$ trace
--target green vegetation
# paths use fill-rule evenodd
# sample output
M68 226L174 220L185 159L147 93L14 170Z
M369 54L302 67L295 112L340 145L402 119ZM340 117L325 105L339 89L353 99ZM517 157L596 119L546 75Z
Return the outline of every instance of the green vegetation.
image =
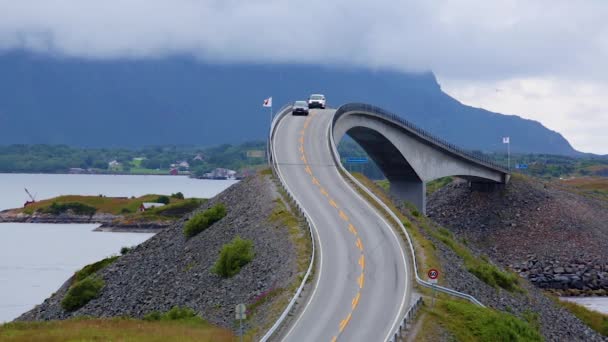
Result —
M429 195L449 184L453 181L453 177L444 177L432 181L427 183L426 186L426 191L427 195Z
M149 321L168 321L187 320L202 323L205 321L199 316L198 316L194 310L186 307L181 308L175 305L172 309L163 314L157 311L153 311L149 313L144 316L144 320Z
M422 224L430 235L441 241L463 259L466 269L478 278L489 285L495 287L499 287L509 291L523 291L518 285L518 276L515 274L500 270L497 266L490 263L487 258L481 257L477 257L471 253L469 249L465 247L462 243L456 241L451 232L444 228L440 228L436 230L431 229L424 223Z
M171 200L170 199L168 196L162 195L155 200L155 203L158 203L169 204Z
M77 215L83 215L90 216L94 215L97 209L93 207L79 202L75 202L61 203L54 202L49 206L40 208L36 211L46 214L50 214L57 215L70 211Z
M113 256L101 260L97 262L87 265L80 270L75 273L74 278L74 282L82 281L83 280L109 265L115 261L120 257L118 256Z
M253 244L251 240L242 239L237 237L229 243L223 246L218 260L214 266L212 271L217 274L223 277L231 277L239 273L242 267L251 261L254 257Z
M188 199L180 202L174 203L160 207L153 208L142 213L142 216L150 218L155 218L159 219L166 218L179 218L191 212L199 207L205 201L198 199Z
M130 247L123 246L120 251L121 256L122 255L125 255L130 252L132 248Z
M172 198L181 199L183 200L184 198L184 196L182 192L179 192L171 194L171 196Z
M590 310L583 306L572 302L555 299L559 304L569 310L573 314L590 327L594 330L603 335L608 337L608 315L604 314L594 311Z
M224 205L220 203L204 211L193 216L184 226L184 235L188 238L193 237L224 217L226 214L226 209Z
M608 200L608 177L581 177L579 178L575 178L563 180L557 180L552 183L561 186L565 187L568 189L584 196L591 197L604 200Z
M539 332L538 327L534 324L510 314L487 308L483 308L467 302L452 300L437 300L435 307L424 309L429 315L431 319L436 320L440 326L444 328L453 336L454 340L471 342L480 341L543 341L542 337Z
M80 168L89 172L100 173L164 174L169 174L170 165L180 161L187 161L190 165L190 170L193 174L201 175L218 167L222 167L237 170L262 167L267 164L264 157L260 158L247 157L247 151L253 150L260 151L265 151L266 147L264 141L258 141L234 145L227 144L211 147L187 146L155 146L136 149L114 148L80 148L63 145L20 145L0 146L0 172L5 173L23 172L28 173L66 173L71 168ZM121 165L110 170L108 163L115 160Z
M99 293L105 284L102 279L94 276L90 276L82 280L77 281L71 285L69 289L61 302L61 306L68 311L73 311L83 306L91 300L98 297Z
M0 325L0 340L7 342L52 342L75 341L118 341L141 342L163 342L167 341L192 342L229 342L235 339L229 330L213 326L199 319L171 320L147 321L125 318L99 319L84 319L80 318L60 321L30 322L17 322Z

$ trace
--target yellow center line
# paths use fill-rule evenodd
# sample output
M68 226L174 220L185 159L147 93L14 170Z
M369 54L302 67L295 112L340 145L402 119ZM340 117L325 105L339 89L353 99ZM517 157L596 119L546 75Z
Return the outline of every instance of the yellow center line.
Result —
M304 142L304 137L302 134L299 139L299 141L302 145Z
M321 194L327 197L329 196L328 192L324 189L326 188L321 187L320 190Z
M360 296L360 292L358 292L356 296L353 298L352 303L352 310L355 310L356 306L357 307L359 300Z
M307 173L312 176L312 171L309 165L306 165L305 169L306 173Z
M352 316L352 313L349 313L347 317L345 319L341 321L340 326L340 334L348 324Z
M302 153L304 153L304 149L303 145L300 145L299 149L300 153L304 154Z
M329 204L333 207L337 209L338 207L337 203L332 199L330 199L329 202Z
M331 342L336 342L337 340L337 336L334 336L331 340Z
M364 284L364 273L361 273L361 274L358 279L358 283L360 288L363 288Z
M349 220L348 216L341 210L339 210L339 214L340 218L341 218L345 221L348 222Z
M361 250L359 251L363 251L363 245L361 239L358 237L356 241L356 246Z
M348 230L349 228L349 231L355 235L357 235L357 231L353 225L349 223Z
M308 164L307 160L304 154L302 154L301 159L302 160L304 164Z
M359 259L359 264L361 267L363 271L365 268L365 258L363 254L362 253Z

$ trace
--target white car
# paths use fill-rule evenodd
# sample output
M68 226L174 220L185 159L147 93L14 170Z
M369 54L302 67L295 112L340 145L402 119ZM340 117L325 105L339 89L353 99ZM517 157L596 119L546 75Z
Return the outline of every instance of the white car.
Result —
M320 108L324 109L326 106L326 100L324 95L320 94L311 94L308 100L308 104L309 108Z

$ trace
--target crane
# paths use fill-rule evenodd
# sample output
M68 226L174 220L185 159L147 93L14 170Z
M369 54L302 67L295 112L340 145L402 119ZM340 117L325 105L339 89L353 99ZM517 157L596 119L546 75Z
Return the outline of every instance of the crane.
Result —
M27 188L24 188L26 193L30 197L31 201L26 201L24 205L25 208L28 205L36 202L35 196L34 196L29 192Z

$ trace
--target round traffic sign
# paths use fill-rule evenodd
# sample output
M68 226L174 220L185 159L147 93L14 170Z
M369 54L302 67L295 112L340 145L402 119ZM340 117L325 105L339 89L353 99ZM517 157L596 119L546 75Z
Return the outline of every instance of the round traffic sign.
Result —
M435 269L430 269L427 274L430 279L437 279L439 275L439 271Z

